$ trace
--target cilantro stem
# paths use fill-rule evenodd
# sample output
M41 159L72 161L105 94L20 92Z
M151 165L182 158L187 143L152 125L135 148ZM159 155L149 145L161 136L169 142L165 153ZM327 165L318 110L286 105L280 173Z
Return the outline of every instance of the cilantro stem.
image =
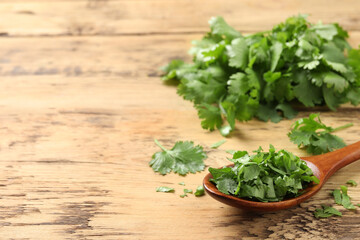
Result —
M154 141L163 151L168 152L168 149L167 149L160 144L157 139L154 139Z
M353 126L353 123L348 123L348 124L338 127L334 129L333 130L332 132L340 130Z

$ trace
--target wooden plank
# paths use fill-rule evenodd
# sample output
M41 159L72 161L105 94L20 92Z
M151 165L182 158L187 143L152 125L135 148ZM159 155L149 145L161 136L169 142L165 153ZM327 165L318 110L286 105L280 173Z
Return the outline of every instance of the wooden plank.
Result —
M206 161L207 166L219 167L227 164L225 149L254 150L260 145L267 149L268 144L287 149L299 155L306 154L288 141L286 134L293 121L283 121L277 124L253 120L246 123L238 123L235 135L217 150L209 149L210 145L222 138L218 132L207 132L201 129L197 114L191 103L176 95L175 87L163 84L159 78L158 67L175 57L189 59L186 53L191 39L197 39L200 35L189 35L106 37L0 38L1 65L0 98L0 140L0 234L3 239L50 239L232 239L240 237L244 239L321 239L356 239L359 235L360 214L338 208L344 213L344 217L318 220L312 216L312 211L321 204L333 204L328 192L351 179L360 182L360 161L343 169L331 178L320 193L299 207L276 213L260 214L248 213L221 204L207 196L197 198L192 195L183 199L179 197L184 187L177 184L183 180L188 188L195 189L201 182L207 171L183 177L172 174L164 176L154 173L148 165L151 155L159 150L152 141L155 137L168 148L177 140L191 140L204 146L209 157ZM360 116L359 108L342 107L338 112L321 112L324 123L336 126L352 121L354 126L338 133L348 144L359 140L360 125L357 120ZM171 186L177 190L174 194L156 193L155 188L161 185ZM348 189L354 203L360 203L360 191L360 187ZM360 34L351 34L351 42L360 42ZM301 112L299 117L305 117L310 112Z
M318 1L306 0L284 1L256 1L252 0L238 1L226 0L222 1L212 0L201 0L197 1L187 0L178 1L158 0L152 0L92 1L80 0L74 1L24 1L1 1L0 6L0 33L12 36L65 35L111 35L134 34L207 32L209 28L207 23L211 16L223 15L227 21L237 29L243 32L250 32L271 29L273 25L285 20L289 16L305 13L310 14L309 18L313 23L321 20L326 23L331 22L338 22L348 30L360 30L359 23L360 19L358 12L360 5L359 1L353 0L338 1L334 0L322 0Z

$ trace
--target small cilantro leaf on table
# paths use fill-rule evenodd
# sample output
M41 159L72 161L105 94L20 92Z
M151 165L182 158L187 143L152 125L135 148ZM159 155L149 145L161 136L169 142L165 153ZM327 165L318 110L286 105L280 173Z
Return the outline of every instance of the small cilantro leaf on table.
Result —
M184 189L183 192L184 190L184 194L180 195L181 198L187 197L188 192L190 194L191 194L194 192L190 189Z
M158 172L164 175L172 171L181 175L185 175L189 173L195 173L204 170L205 166L203 160L207 158L207 156L203 150L203 147L199 145L195 146L193 142L189 141L179 141L175 143L174 147L169 150L164 147L155 139L155 143L164 151L155 153L152 157L152 159L149 164L155 172Z
M319 209L319 208L314 211L314 216L317 218L325 218L330 217L334 215L338 216L342 216L342 213L336 209L332 207L324 205L321 206L323 207Z
M348 209L352 210L356 208L355 207L351 202L351 199L347 192L348 188L345 186L340 186L340 191L339 189L335 189L333 192L333 194L335 201L336 204L341 205L345 208Z
M343 126L336 128L329 127L322 123L319 114L312 113L308 118L303 118L298 120L292 125L292 129L288 134L289 139L294 143L298 145L299 148L305 148L308 152L316 155L329 152L346 146L342 139L330 133L352 126L352 122Z
M348 180L346 183L352 186L356 187L358 184L353 180Z
M201 184L200 186L198 186L194 194L196 197L199 197L204 195L205 193L204 188Z
M219 147L227 141L224 139L222 140L221 140L211 145L211 148L215 149Z
M174 188L163 186L159 187L157 187L156 190L156 192L161 192L170 193L175 192Z
M289 198L295 197L303 193L303 189L310 185L319 183L319 179L314 176L311 169L307 166L305 161L285 150L276 151L274 147L270 145L269 152L263 152L262 148L256 150L254 155L250 155L245 151L235 151L231 160L235 165L232 167L225 167L220 169L214 168L209 168L212 178L209 180L214 183L219 191L226 194L255 201L268 202L280 201Z

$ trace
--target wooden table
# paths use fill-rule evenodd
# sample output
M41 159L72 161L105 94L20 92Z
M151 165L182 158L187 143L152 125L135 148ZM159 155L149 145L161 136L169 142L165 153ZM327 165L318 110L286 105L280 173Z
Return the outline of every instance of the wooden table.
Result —
M360 2L353 0L340 1L310 0L281 1L181 0L87 0L2 0L0 4L0 135L0 239L323 239L360 239L360 212L340 209L344 214L343 218L314 219L312 211L321 204L334 204L329 192L351 179L360 183L360 162L354 163L335 174L317 195L299 207L275 213L252 214L221 204L208 196L180 198L183 188L178 182L184 181L187 188L195 189L200 184L207 171L182 177L174 174L164 176L154 173L148 165L152 154L159 150L152 140L156 138L169 148L178 140L191 140L204 146L208 154L207 166L219 167L227 163L225 149L253 150L260 145L266 148L271 143L278 148L284 148L300 155L306 155L285 137L293 120L275 124L253 120L246 123L236 123L237 131L216 151L208 147L222 138L218 132L207 132L202 129L196 112L191 103L178 96L175 87L162 84L158 68L174 58L191 60L187 53L191 40L200 38L208 29L207 21L211 16L222 15L233 26L244 33L265 30L288 17L298 13L310 13L310 21L338 22L350 32L350 41L353 46L360 44ZM336 112L322 111L321 115L324 122L333 126L354 122L354 127L336 133L348 143L358 141L360 134L360 109L345 105ZM155 188L161 185L171 186L177 190L174 194L155 193ZM360 203L360 187L348 189L354 203ZM307 117L311 111L302 111L297 117Z

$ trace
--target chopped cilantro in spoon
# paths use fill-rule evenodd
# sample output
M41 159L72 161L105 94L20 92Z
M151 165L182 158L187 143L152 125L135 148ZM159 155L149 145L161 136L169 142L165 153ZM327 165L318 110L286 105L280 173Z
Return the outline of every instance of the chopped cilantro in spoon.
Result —
M213 175L210 181L214 183L220 192L230 195L255 201L268 202L280 201L289 198L295 197L301 195L306 187L312 183L319 183L318 177L314 176L312 170L307 166L305 161L285 150L276 151L274 147L270 145L269 152L263 152L261 148L253 152L257 153L251 156L245 151L238 151L233 154L233 158L229 160L235 164L231 167L225 167L220 169L214 168L209 168L209 172Z

